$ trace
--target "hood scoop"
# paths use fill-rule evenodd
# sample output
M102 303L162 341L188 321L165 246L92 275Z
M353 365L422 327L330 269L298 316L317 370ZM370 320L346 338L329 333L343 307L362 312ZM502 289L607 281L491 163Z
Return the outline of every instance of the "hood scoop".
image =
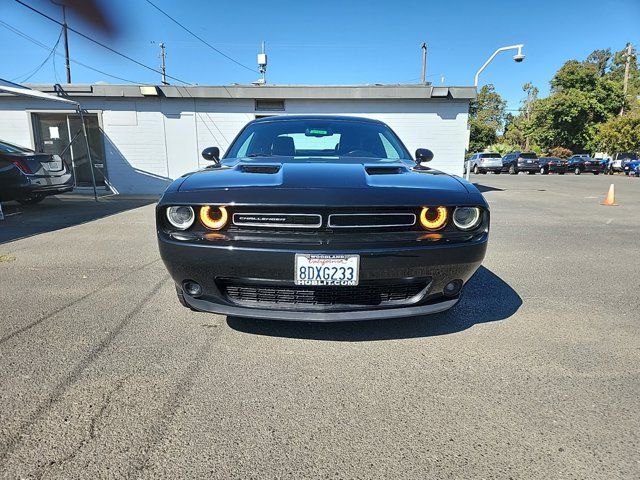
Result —
M275 174L279 172L281 168L281 165L240 165L239 168L240 171L246 173L269 174Z
M365 169L368 175L392 175L405 173L408 171L406 167L400 166L365 166Z

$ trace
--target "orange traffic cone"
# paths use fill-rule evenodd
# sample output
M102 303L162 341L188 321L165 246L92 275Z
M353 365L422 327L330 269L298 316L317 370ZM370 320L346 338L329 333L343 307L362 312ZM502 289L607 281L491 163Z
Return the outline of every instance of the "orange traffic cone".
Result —
M614 184L611 184L607 194L604 200L601 204L601 205L610 206L616 206L619 204L615 203L615 191Z

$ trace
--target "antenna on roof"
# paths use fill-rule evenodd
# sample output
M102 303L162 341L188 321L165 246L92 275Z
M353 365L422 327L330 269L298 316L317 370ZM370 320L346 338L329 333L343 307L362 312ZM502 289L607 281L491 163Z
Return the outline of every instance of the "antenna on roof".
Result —
M258 69L259 73L261 74L261 78L252 83L258 85L262 85L266 84L267 57L265 50L265 42L263 41L261 45L261 53L258 53L257 57Z

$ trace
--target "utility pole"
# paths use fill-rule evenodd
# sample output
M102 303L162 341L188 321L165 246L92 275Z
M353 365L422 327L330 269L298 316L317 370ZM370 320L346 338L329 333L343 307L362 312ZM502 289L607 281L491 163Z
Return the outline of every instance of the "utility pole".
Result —
M52 3L58 6L62 7L63 19L63 32L65 52L65 58L66 78L67 84L71 84L71 77L70 58L69 53L68 32L68 28L66 18L66 5L62 3L58 3L52 0L51 0L51 4Z
M421 80L423 84L426 84L426 80L427 60L427 45L428 44L424 43L421 45L422 53L422 65Z
M626 101L628 88L629 77L630 73L630 63L632 50L632 46L630 42L628 42L626 50L626 58L624 78L623 89L623 102L627 102ZM624 113L624 103L623 104L620 113L621 117Z
M160 42L159 45L161 52L160 54L161 58L161 83L164 85L168 85L168 82L166 80L166 55L165 44L162 42Z

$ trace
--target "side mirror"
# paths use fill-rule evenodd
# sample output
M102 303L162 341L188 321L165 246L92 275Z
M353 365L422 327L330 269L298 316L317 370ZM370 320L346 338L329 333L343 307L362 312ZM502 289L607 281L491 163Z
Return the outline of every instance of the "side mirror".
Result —
M418 148L415 153L416 163L428 162L432 160L434 156L433 152L431 150L423 148Z
M220 158L220 152L218 147L208 147L203 150L201 154L203 158L204 159L208 161L212 161L219 165L220 163L219 156Z

